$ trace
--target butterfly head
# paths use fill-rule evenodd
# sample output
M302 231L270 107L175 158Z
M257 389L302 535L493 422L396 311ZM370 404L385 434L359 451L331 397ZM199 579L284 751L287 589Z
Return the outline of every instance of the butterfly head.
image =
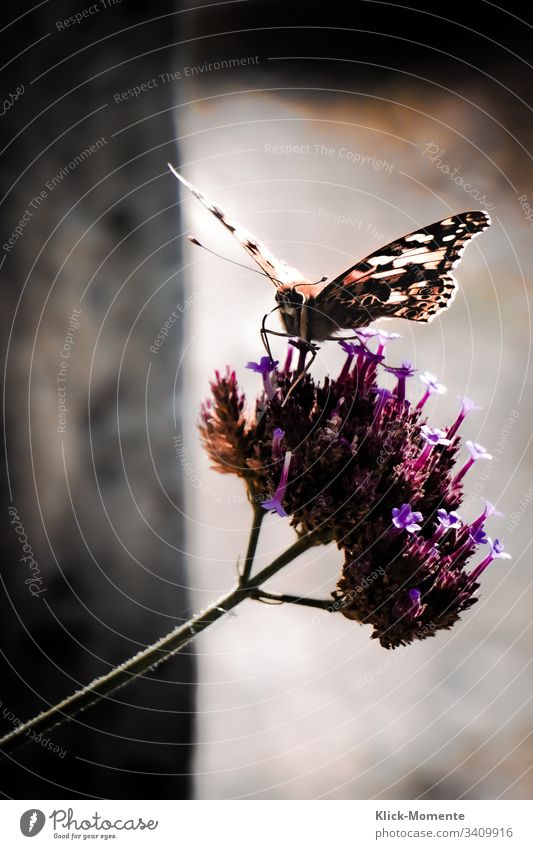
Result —
M304 302L304 296L293 286L281 286L276 290L275 298L281 313L282 318L288 333L296 335L300 335L301 317L301 309Z

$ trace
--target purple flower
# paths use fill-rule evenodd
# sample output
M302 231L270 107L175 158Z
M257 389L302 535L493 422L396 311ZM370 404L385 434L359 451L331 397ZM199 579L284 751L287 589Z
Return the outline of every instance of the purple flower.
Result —
M263 377L271 372L275 369L278 364L278 361L272 361L269 356L263 356L258 363L251 361L246 364L246 368L251 370L256 373L260 373Z
M494 559L511 559L511 555L504 551L503 543L498 539L494 539L494 542L489 536L487 539L490 549L489 555L475 568L470 575L471 581L475 581L480 575Z
M481 409L474 401L464 396L458 396L461 403L461 410L456 420L448 430L448 434L450 438L454 436L467 414L472 411Z
M319 381L309 370L298 381L309 346L295 339L288 347L300 349L300 359L275 370L266 356L250 367L275 386L270 400L262 387L254 409L240 391L233 371L228 370L211 382L210 400L201 409L200 432L208 455L217 471L238 475L246 485L251 502L288 519L299 536L310 535L311 544L322 545L334 541L345 556L342 571L333 595L335 606L346 618L373 626L372 637L390 650L450 628L477 600L478 576L491 560L507 556L500 542L488 540L483 525L495 509L487 502L481 516L470 524L460 521L461 484L454 490L455 462L461 440L446 430L426 425L421 410L405 403L405 383L414 371L409 362L388 370L399 381L393 392L378 385L380 353L368 350L371 338L384 342L385 338L371 328L352 340L339 340L347 361L337 377L328 375ZM482 446L470 442L465 453L469 465L488 454ZM439 394L439 386L433 375L423 374L421 383L430 394ZM483 561L474 572L468 562L483 543L490 543L477 560ZM461 416L475 405L463 400Z
M246 364L246 368L262 375L264 389L269 401L274 397L274 388L270 376L271 372L275 371L279 361L272 361L269 356L263 356L258 363L251 361Z
M426 440L426 444L418 458L414 462L413 467L416 472L424 466L430 455L434 447L438 445L449 445L450 441L447 437L446 432L437 428L432 428L427 425L423 425L420 429L422 437Z
M490 455L484 447L478 443L475 443L469 440L466 440L465 444L469 451L473 460L483 459L492 460L492 455Z
M423 615L427 605L421 603L421 591L417 588L412 588L407 592L402 593L400 597L396 602L394 608L394 614L400 621L411 622Z
M426 390L431 394L444 394L448 391L444 385L437 382L437 377L431 373L427 371L420 373L419 377L422 383L426 386Z
M462 526L462 521L458 514L452 511L448 513L445 509L438 509L437 512L437 517L440 524L443 528L450 529L456 529Z
M472 528L482 526L486 519L492 515L499 516L501 517L503 514L497 510L495 506L485 499L483 499L485 506L483 511L471 525Z
M378 329L377 334L380 340L380 344L385 345L389 341L393 341L397 339L402 338L400 333L394 332L389 332L382 329Z
M465 444L471 455L469 460L464 465L452 481L452 486L456 486L478 458L479 459L487 459L491 461L492 457L483 446L477 443L467 440Z
M496 538L493 542L489 536L488 538L490 548L492 559L512 559L512 556L508 553L504 551L504 546L502 542Z
M428 444L432 446L439 445L449 445L450 442L445 431L438 428L432 428L427 425L423 425L421 428L421 434Z
M406 379L414 375L416 371L412 366L412 364L408 361L404 361L400 367L393 367L385 366L385 370L398 378L397 391L397 397L399 402L403 402L405 399L405 393Z
M377 350L377 353L382 355L386 344L391 341L401 338L401 334L394 332L388 332L379 328L377 332L379 342Z
M476 545L483 545L488 542L488 538L482 528L473 528L467 526L465 529L466 533L466 537L460 536L463 541L459 547L455 550L451 556L454 563L456 563L465 555L470 556Z
M339 343L341 347L347 354L352 356L356 354L364 358L374 362L380 362L384 359L382 355L373 352L365 346L343 340L340 340Z
M357 353L361 352L362 347L356 343L344 340L338 340L338 342L343 351L349 355L353 356Z
M411 604L411 609L409 612L411 617L415 618L420 616L424 611L427 605L421 604L421 591L415 588L410 590L408 594Z
M368 339L373 338L379 335L379 331L377 329L370 327L364 327L356 330L356 334L364 339Z
M436 376L431 373L426 371L419 375L421 381L426 387L425 392L421 399L417 405L417 409L422 409L429 397L433 394L444 394L447 390L445 386L437 382Z
M452 511L448 513L445 509L437 509L437 515L438 525L432 536L428 541L427 545L427 549L431 549L444 535L448 530L455 529L459 529L462 525L462 521L458 514Z
M422 513L416 511L412 512L410 504L404 504L399 508L393 508L392 513L393 518L392 522L395 527L400 530L405 530L409 533L413 533L421 529L421 526L417 523L423 519Z
M270 499L261 502L261 506L266 510L273 510L281 517L287 517L288 515L281 503L285 495L287 487L289 469L292 455L290 451L287 451L285 455L282 471L279 483L275 492L274 496Z
M286 433L280 428L276 428L273 432L272 447L272 454L274 459L280 459L281 455L281 443Z
M413 376L416 372L416 369L414 369L409 361L404 361L400 367L385 366L385 370L399 378L401 377L405 378Z
M469 534L470 540L477 545L483 545L490 541L485 532L482 528L471 528Z
M378 387L375 393L377 397L374 413L374 417L372 425L372 430L374 433L378 433L384 408L388 400L393 397L391 392L384 388Z

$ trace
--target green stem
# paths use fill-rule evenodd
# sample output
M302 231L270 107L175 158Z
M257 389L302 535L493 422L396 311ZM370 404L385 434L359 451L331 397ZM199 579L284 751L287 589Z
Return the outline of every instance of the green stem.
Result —
M297 539L297 541L265 568L249 579L245 585L240 582L233 590L220 598L211 606L131 658L57 704L18 727L0 739L0 751L8 753L32 738L28 735L44 734L98 702L113 692L135 680L138 676L152 671L174 655L207 628L244 600L251 597L257 588L303 552L317 543L312 533Z
M258 504L254 504L253 513L253 523L250 534L246 556L243 566L239 581L239 585L243 587L247 585L250 577L259 538L262 522L267 512Z
M279 604L286 603L321 609L334 612L334 603L332 599L319 599L304 597L288 594L279 594L268 592L260 588L251 593L251 597L257 600L271 601Z

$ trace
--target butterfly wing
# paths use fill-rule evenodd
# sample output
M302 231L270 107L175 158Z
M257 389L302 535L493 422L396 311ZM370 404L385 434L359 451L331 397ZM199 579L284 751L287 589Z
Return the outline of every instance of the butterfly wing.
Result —
M298 283L309 282L298 270L287 265L283 260L279 259L262 243L240 225L230 220L224 212L174 169L172 165L167 165L179 181L212 213L237 240L248 254L276 286L283 285L292 286Z
M333 323L339 330L363 326L380 317L400 317L417 321L430 322L442 310L450 306L458 287L452 271L459 261L468 242L487 229L491 222L487 213L482 211L469 211L445 219L406 235L370 255L324 286L314 299L316 314Z

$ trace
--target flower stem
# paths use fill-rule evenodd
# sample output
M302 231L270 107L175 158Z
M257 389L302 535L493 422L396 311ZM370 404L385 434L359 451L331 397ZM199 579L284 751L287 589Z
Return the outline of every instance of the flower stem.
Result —
M283 553L253 577L249 577L244 585L241 580L233 590L220 598L212 605L194 617L131 658L47 710L21 725L0 739L0 751L10 752L28 741L38 733L44 734L98 702L113 692L135 680L139 676L152 671L174 655L203 631L247 598L251 598L258 587L298 556L318 542L312 533L300 538ZM255 518L247 554L246 567L255 550L252 546L253 538L257 544L260 522Z
M253 522L250 534L246 556L239 579L239 585L242 587L246 586L250 577L259 538L262 522L267 512L258 504L254 502L253 513Z
M298 596L296 595L271 593L261 589L257 589L252 593L251 597L260 601L269 601L280 604L283 603L293 604L315 608L332 611L334 610L334 603L332 599L318 599Z

